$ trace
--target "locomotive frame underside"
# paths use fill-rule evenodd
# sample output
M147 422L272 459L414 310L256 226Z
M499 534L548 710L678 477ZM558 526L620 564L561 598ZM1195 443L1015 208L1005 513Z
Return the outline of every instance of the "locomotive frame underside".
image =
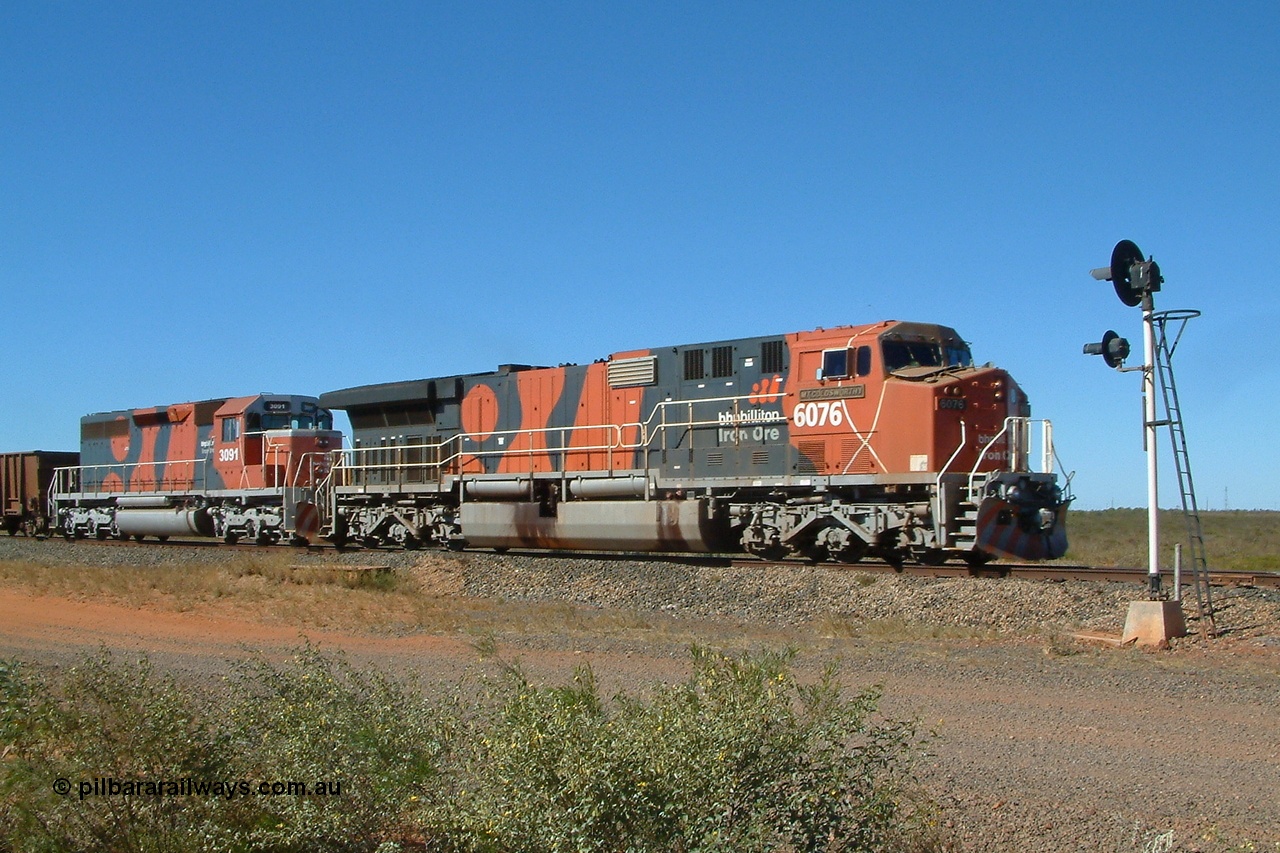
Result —
M306 539L297 533L299 514L308 511L314 490L305 488L281 487L277 489L194 493L170 492L133 493L126 495L109 492L66 491L57 498L57 529L65 539L135 539L140 541L150 535L163 542L172 537L214 537L232 545L242 539L263 545L274 544L286 539L296 544L305 544Z

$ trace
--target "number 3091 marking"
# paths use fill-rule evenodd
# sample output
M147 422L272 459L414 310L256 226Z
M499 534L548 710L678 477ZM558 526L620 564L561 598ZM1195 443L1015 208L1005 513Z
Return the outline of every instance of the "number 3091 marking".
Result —
M229 448L220 449L218 453L219 461L222 462L232 462L238 460L238 447L233 447Z

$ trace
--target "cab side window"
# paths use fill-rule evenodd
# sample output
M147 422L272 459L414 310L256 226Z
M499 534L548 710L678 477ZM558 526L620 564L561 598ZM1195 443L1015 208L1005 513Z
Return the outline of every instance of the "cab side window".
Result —
M223 442L232 442L238 439L239 435L239 419L232 417L221 419L221 436Z
M821 379L840 379L866 376L870 373L871 365L871 350L869 346L861 346L856 348L850 348L823 350L822 357Z
M856 355L856 375L860 377L869 375L871 371L871 347L865 345L857 348Z
M835 379L846 378L850 375L849 370L849 349L836 349L834 350L824 350L823 357L821 379Z

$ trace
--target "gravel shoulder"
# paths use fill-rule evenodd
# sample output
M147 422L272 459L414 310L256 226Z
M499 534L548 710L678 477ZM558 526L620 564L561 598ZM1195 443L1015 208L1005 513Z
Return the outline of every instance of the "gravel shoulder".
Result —
M938 807L939 830L958 851L1280 851L1280 593L1246 589L1218 591L1220 639L1207 643L1192 635L1163 652L1101 648L1072 640L1072 630L1120 631L1127 603L1141 591L1117 585L982 579L931 580L812 567L728 569L664 561L425 553L378 553L375 557L404 578L395 596L420 598L460 614L450 627L414 621L412 609L363 630L349 619L319 620L273 607L271 598L248 605L232 596L182 605L34 590L10 579L0 589L0 657L61 664L100 647L146 653L162 665L197 674L219 672L227 660L256 651L281 655L306 640L384 669L450 681L484 666L478 646L516 660L536 679L560 682L577 666L590 663L605 689L636 693L649 684L685 677L690 643L732 649L794 647L802 674L833 666L849 687L884 686L883 713L914 717L935 733L917 770ZM118 548L0 538L0 561L171 569L226 562L229 553L218 549ZM356 553L299 557L326 563L369 564L375 555Z

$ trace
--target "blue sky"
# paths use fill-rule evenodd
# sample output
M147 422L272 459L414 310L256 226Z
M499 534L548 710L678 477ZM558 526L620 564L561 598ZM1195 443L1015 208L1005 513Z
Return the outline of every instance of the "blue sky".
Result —
M1156 307L1199 309L1174 358L1201 506L1280 509L1277 395L1268 391L1280 302L1276 293L1280 7L1273 3L760 3L29 3L0 5L0 306L4 319L0 450L75 448L81 414L260 391L315 393L359 384L490 369L502 362L587 362L613 351L900 318L954 325L979 358L1009 368L1054 430L1081 508L1145 505L1138 375L1113 373L1080 349L1110 327L1140 346L1140 315L1087 275L1125 237L1158 259L1167 280ZM1178 501L1167 480L1161 503Z

